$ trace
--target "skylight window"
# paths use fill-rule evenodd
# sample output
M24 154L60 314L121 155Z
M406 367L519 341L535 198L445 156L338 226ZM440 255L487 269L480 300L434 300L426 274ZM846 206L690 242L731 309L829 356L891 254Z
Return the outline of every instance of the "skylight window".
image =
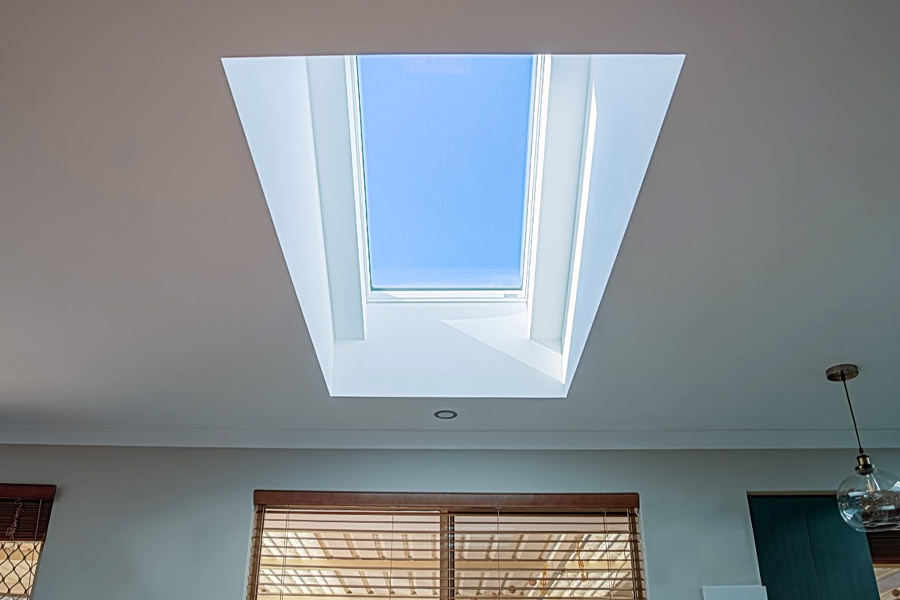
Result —
M606 288L684 61L684 55L614 55L383 57L335 56L226 58L223 65L290 277L329 393L336 397L564 398L568 392Z
M371 291L524 291L525 281L531 185L532 133L535 123L534 92L540 64L535 56L459 55L359 56L357 63L368 268L368 282Z

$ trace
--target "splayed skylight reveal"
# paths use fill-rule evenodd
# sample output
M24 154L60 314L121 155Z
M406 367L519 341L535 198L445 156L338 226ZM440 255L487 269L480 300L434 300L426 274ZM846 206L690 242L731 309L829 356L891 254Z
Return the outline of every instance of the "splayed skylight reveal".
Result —
M562 398L567 395L603 296L684 60L682 55L529 56L282 57L225 59L225 71L324 380L332 396L374 397Z

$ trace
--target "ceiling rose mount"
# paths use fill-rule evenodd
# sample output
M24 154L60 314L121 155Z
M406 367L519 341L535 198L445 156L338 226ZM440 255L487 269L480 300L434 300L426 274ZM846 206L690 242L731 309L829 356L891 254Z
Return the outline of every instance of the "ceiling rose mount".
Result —
M826 371L826 378L830 381L835 382L848 381L856 378L859 374L859 369L857 365L851 364L841 364L830 367Z

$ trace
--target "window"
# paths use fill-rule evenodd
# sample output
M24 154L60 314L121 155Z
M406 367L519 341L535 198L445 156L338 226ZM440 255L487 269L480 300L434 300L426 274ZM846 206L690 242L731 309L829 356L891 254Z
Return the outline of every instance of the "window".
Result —
M23 599L30 598L37 571L38 563L47 531L51 509L55 493L56 486L13 485L0 485L0 533L3 537L0 543L0 600Z
M394 56L359 56L356 61L365 229L369 288L371 292L390 292L393 300L399 292L458 292L487 291L521 292L497 297L519 297L524 295L533 189L536 120L540 113L535 91L541 86L544 58L530 55L400 55Z
M592 495L373 494L257 491L255 497L257 512L249 590L250 600L323 599L469 600L593 598L644 599L636 494Z

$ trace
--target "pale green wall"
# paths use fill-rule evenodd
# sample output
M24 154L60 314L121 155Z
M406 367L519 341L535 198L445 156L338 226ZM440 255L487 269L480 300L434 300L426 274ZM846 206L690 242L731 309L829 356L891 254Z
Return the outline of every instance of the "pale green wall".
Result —
M854 451L729 452L689 451L303 451L0 446L0 483L48 483L60 486L33 600L207 600L240 600L244 598L254 489L511 492L640 492L650 600L700 600L702 585L759 584L759 579L746 496L747 491L822 491L835 486L854 465ZM888 470L900 471L900 450L881 450L872 453Z

